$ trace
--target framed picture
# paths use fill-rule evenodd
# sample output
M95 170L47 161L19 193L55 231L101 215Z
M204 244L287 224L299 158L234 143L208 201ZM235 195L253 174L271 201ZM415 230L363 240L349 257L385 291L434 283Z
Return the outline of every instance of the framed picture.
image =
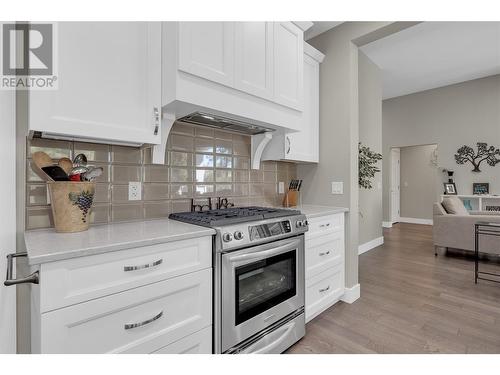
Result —
M456 188L455 183L444 183L445 190L445 194L448 195L457 195L457 191Z
M489 194L489 183L473 183L473 194L476 195L480 195Z

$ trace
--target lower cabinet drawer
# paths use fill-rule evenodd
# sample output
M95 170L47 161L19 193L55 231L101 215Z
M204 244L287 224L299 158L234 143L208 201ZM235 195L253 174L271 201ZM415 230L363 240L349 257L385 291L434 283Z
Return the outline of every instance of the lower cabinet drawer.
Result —
M42 353L148 353L165 346L211 325L212 321L212 269L203 270L130 290L46 313L41 314L41 342L40 349Z
M338 231L343 231L344 227L344 213L339 213L337 214L324 216L308 219L309 225L309 229L307 233L306 232L306 237L330 233Z
M344 262L344 236L343 232L338 232L332 234L305 240L305 277L308 279L326 270Z
M307 280L306 280L305 303L306 322L310 320L334 304L344 293L344 274L343 265L340 265L327 270Z
M150 353L152 354L212 354L212 325L202 330L192 334L173 343L157 350Z

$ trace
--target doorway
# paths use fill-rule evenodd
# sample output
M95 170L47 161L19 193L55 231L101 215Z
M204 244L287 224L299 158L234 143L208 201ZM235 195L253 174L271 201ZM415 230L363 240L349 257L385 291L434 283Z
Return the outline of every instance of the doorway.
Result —
M400 221L400 148L391 148L391 164L390 187L390 219L392 224L396 223Z

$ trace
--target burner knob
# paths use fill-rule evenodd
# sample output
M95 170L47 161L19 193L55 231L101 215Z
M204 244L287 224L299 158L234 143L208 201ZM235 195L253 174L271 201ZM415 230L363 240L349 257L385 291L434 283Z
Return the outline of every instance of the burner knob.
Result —
M243 236L243 232L239 231L235 231L237 232L234 232L234 238L235 240L239 240L243 239L244 235Z
M296 223L296 227L299 228L300 228L304 226L304 222L302 221L297 221Z
M309 224L308 220L305 220L304 223L305 226L308 226Z
M222 238L224 242L228 242L232 241L233 237L231 233L224 233L222 237Z

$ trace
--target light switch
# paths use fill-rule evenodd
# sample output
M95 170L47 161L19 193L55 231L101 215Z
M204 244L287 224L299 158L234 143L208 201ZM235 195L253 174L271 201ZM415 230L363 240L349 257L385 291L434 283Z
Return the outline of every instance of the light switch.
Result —
M332 182L331 185L331 193L334 194L343 194L343 182Z

